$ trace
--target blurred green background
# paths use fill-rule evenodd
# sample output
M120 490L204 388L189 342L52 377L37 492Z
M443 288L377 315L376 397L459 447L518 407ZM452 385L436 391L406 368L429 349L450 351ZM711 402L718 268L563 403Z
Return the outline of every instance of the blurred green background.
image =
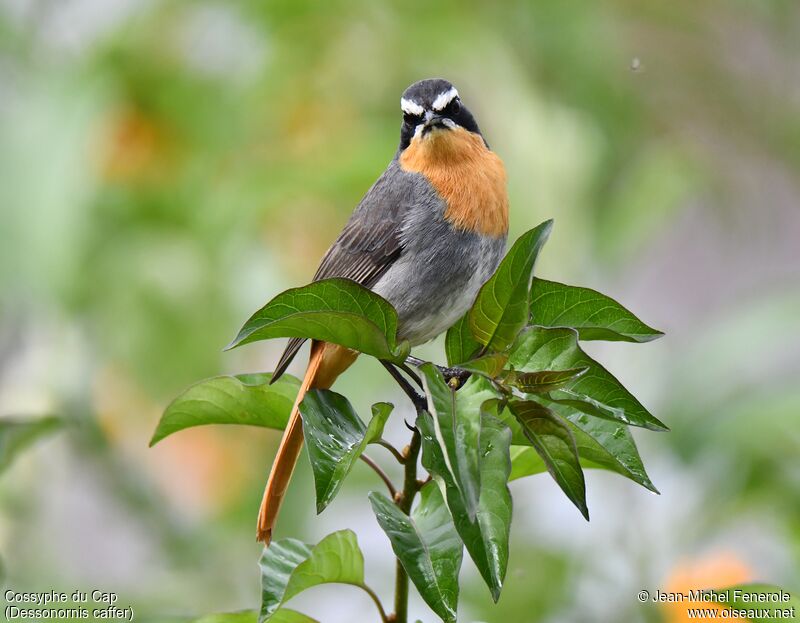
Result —
M0 548L7 585L17 590L96 588L117 592L142 621L258 606L259 598L254 516L278 438L274 432L220 427L189 430L147 449L149 437L166 402L193 381L219 373L271 370L283 343L260 343L228 354L220 351L251 312L281 289L307 282L350 211L392 157L399 138L399 95L411 81L439 75L454 82L509 171L512 237L552 216L556 227L537 268L542 277L595 288L612 295L668 336L647 346L589 343L589 348L673 431L665 435L635 431L659 497L607 472L586 474L592 521L587 525L546 475L514 481L515 517L507 585L497 608L470 563L464 563L461 617L464 621L562 622L682 621L677 612L637 603L637 591L761 580L800 590L800 289L800 5L796 1L426 2L330 1L0 0L0 416L63 416L69 423L24 453L0 478ZM315 518L309 468L301 463L278 534L314 541L336 528L354 527L367 554L368 579L388 602L393 588L391 551L366 502L366 489L381 487L372 473L360 466L332 507ZM402 444L407 404L379 365L360 360L337 385L364 413L371 401L389 398L399 405L388 436ZM311 590L292 605L329 623L371 620L371 605L356 589L336 587ZM411 612L429 623L435 617L415 595ZM444 360L440 342L422 348L423 356Z

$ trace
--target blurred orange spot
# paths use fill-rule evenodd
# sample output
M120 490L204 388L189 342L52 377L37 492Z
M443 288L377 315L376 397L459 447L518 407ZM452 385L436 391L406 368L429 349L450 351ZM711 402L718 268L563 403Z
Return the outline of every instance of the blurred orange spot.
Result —
M687 594L691 591L721 588L752 581L753 577L752 571L741 559L731 552L720 552L701 559L683 561L676 566L665 583L665 593ZM682 623L686 621L696 621L698 617L690 619L687 613L688 609L711 609L721 611L726 607L713 602L685 601L681 603L661 603L668 623ZM748 623L744 620L736 617L719 616L715 620L720 621Z
M98 422L110 444L133 464L149 474L175 506L190 516L204 515L224 508L241 495L252 464L254 446L251 435L244 432L238 435L217 427L196 428L180 431L153 448L148 448L148 442L164 406L153 401L122 366L108 365L98 372L93 382L93 405Z
M180 431L150 450L149 464L156 479L176 506L191 515L204 515L224 508L242 494L242 487L247 481L248 454L242 444L231 436L222 434L218 427L200 427Z
M147 431L146 427L159 414L159 407L138 384L134 378L121 366L110 363L99 369L94 377L92 385L92 403L99 424L111 444L119 446L129 444L131 440L137 439Z
M110 181L134 181L158 171L157 161L163 159L165 142L163 134L154 120L135 108L129 108L117 112L111 119L102 140L100 152L100 166L103 177Z

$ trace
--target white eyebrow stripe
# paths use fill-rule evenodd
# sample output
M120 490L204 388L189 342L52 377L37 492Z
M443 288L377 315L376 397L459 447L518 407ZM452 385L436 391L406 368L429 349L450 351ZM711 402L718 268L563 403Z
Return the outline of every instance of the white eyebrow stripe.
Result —
M454 98L458 97L458 92L455 87L451 87L448 91L439 94L434 101L432 105L432 108L437 111L443 110Z
M401 98L401 107L402 111L408 114L417 116L424 114L424 108L420 105L413 101L405 98Z

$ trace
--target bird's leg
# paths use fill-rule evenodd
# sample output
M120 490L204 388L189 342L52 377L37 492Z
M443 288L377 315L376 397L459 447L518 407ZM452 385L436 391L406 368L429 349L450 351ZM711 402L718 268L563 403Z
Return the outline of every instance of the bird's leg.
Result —
M381 363L400 386L412 402L417 412L419 413L427 408L427 402L425 398L417 392L413 386L409 382L400 372L395 365L387 361L381 360Z
M424 386L418 374L405 362L398 365L419 387L424 390Z
M426 362L425 361L419 358L415 357L409 354L404 362L408 365L419 366Z

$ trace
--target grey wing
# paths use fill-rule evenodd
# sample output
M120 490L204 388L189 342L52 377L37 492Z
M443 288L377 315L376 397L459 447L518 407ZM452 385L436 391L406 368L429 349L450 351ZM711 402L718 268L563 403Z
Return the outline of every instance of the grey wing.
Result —
M336 277L350 279L368 288L372 287L385 273L403 252L401 236L403 219L410 201L411 186L407 177L413 174L402 172L394 161L387 170L370 189L354 211L341 233L325 254L314 276L313 281ZM304 342L306 338L291 338L278 363L270 382L276 381L284 372Z
M324 256L314 276L314 281L335 277L350 279L368 288L374 285L399 256L402 251L401 232L401 220L398 212L392 214L378 206L368 209L362 209L363 201L337 239Z

